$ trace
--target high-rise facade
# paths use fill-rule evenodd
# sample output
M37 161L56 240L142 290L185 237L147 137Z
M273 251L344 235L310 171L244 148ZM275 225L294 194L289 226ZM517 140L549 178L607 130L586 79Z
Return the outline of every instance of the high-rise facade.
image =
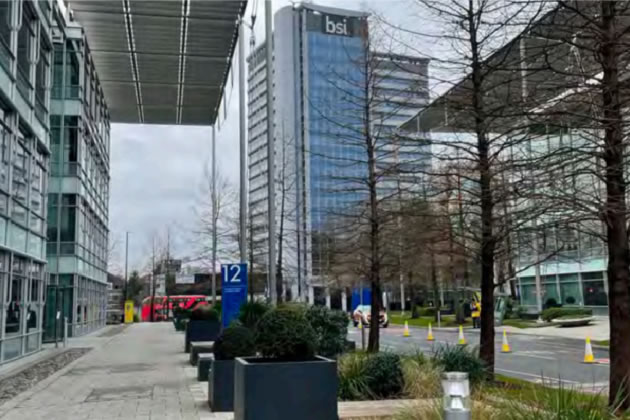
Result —
M248 179L249 183L248 216L248 237L250 253L248 257L256 270L266 271L268 243L268 225L267 216L268 212L267 145L267 98L266 79L267 75L266 56L266 44L262 44L251 52L247 60L248 64Z
M83 28L64 11L55 8L54 14L50 124L50 174L48 190L47 248L48 270L50 274L47 301L45 339L58 334L57 315L68 320L70 335L82 335L105 325L107 302L107 260L110 128L109 115L101 84L95 71Z
M298 296L311 302L329 295L325 275L326 265L322 240L338 216L365 201L367 194L361 180L367 173L365 146L362 130L366 123L365 107L370 103L370 125L379 132L379 143L389 143L395 136L398 143L386 146L392 150L381 163L407 169L404 176L392 176L385 188L405 188L415 182L424 165L431 162L426 143L419 147L417 141L405 143L395 135L395 128L417 112L428 100L428 60L392 54L369 54L367 13L306 4L279 9L274 18L274 52L273 56L276 202L276 234L282 232L283 244L282 260L284 280L293 297ZM254 260L266 266L267 216L267 131L266 86L267 67L264 43L251 53L249 59L249 204ZM367 80L366 62L369 58L378 82ZM366 95L367 84L372 92Z
M46 275L46 239L45 235L46 199L49 152L49 104L50 68L52 64L52 2L44 1L36 2L1 1L0 9L0 365L38 350L41 346L42 324Z

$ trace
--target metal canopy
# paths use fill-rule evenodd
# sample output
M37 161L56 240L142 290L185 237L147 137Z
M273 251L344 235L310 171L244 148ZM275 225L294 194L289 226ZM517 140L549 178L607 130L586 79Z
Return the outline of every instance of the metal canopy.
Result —
M93 0L70 0L70 7L76 20L84 27L90 50L107 102L112 122L158 124L211 125L215 122L226 83L238 35L238 20L244 12L247 1L171 0L152 1L142 0L97 1Z

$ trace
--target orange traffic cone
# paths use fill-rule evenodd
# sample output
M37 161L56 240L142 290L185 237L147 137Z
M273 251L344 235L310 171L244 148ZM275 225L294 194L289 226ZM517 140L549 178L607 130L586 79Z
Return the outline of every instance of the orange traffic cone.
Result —
M404 328L403 337L410 337L410 333L407 320L406 322L405 320Z
M427 341L434 341L434 336L433 336L431 323L429 323L428 330Z
M511 351L507 338L506 332L504 329L503 334L502 348L501 351L503 353L510 353Z
M464 336L463 327L464 326L460 325L459 330L459 336L458 345L466 345L467 343L467 342Z
M585 350L584 363L594 363L594 356L589 336L588 338L587 336L585 346Z

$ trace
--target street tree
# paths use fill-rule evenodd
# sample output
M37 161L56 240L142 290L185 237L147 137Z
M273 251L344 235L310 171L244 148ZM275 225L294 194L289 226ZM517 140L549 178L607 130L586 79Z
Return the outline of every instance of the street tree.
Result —
M497 286L495 275L497 256L504 251L501 245L509 232L499 227L503 202L512 203L523 179L514 176L506 177L507 183L501 183L503 173L510 174L518 165L510 151L526 140L519 130L526 124L522 107L523 99L519 76L522 62L517 43L505 43L522 31L527 31L546 10L545 4L538 2L514 2L498 0L417 0L420 12L431 17L435 25L417 30L390 26L410 38L433 42L434 46L428 55L434 64L434 88L442 95L406 127L409 131L430 133L433 158L438 163L429 170L432 177L443 177L457 180L457 206L451 209L455 220L459 219L459 229L450 232L452 240L468 253L471 260L479 261L482 302L480 342L480 356L486 364L489 376L494 373L494 293ZM515 219L523 223L536 215L531 209L519 208L521 215ZM444 182L445 189L453 191L453 182Z

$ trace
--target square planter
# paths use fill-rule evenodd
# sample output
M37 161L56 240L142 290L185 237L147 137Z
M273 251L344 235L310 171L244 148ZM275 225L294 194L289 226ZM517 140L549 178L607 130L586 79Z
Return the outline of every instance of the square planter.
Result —
M190 353L190 341L215 341L221 331L221 321L193 320L189 320L186 325L185 342L185 352Z
M234 411L234 381L235 373L234 368L235 364L234 360L213 360L210 366L210 370L208 374L208 403L212 412L229 412Z
M234 420L338 420L337 398L338 388L337 363L333 360L317 356L314 360L306 361L296 361L290 362L252 357L239 358L235 359L234 376Z

